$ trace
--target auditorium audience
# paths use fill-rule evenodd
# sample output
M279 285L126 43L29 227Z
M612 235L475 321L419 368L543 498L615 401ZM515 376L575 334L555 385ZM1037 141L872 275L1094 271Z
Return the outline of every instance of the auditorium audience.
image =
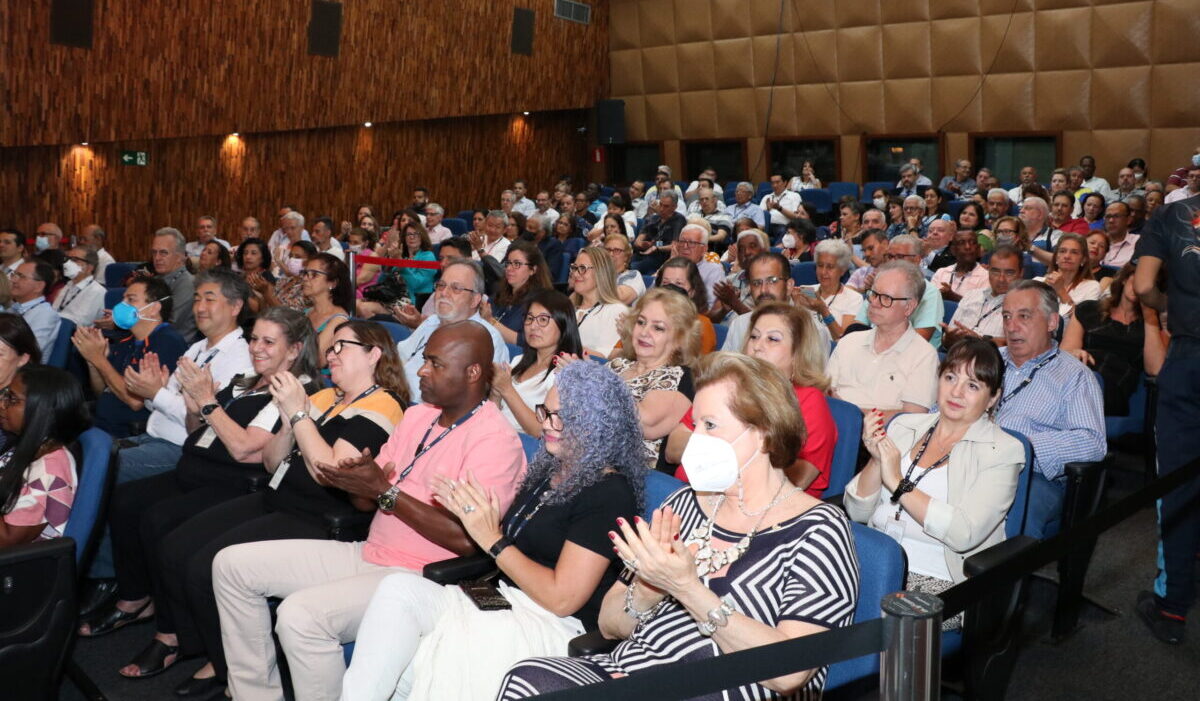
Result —
M10 311L23 317L36 337L43 358L49 358L55 342L61 322L60 315L46 298L46 293L55 280L53 269L47 264L35 258L33 261L21 263L9 276L10 280L12 304Z
M1004 243L993 252L987 272L988 286L968 291L962 297L949 324L943 327L943 347L950 348L965 337L978 337L1002 347L1005 343L1002 309L1004 297L1012 282L1021 279L1023 272L1023 260L1019 250Z
M1061 352L1053 337L1059 326L1059 297L1057 292L1043 281L1021 280L1012 284L1004 299L1003 314L1007 345L1000 351L1005 360L1004 393L996 415L997 424L1024 434L1033 445L1036 469L1032 479L1026 533L1035 537L1050 536L1057 531L1065 488L1064 463L1100 460L1105 455L1106 439L1101 390L1091 371L1069 354Z
M483 272L478 263L466 258L449 260L443 267L439 281L434 286L434 298L435 312L419 324L409 336L398 344L397 348L400 359L404 366L408 384L414 404L423 401L419 372L427 362L426 347L435 331L441 326L469 320L478 324L486 330L492 339L493 362L506 363L510 358L507 346L497 330L483 319L479 311L485 297Z
M431 262L436 261L429 236L424 226L416 219L411 219L402 226L399 253L395 257L405 260ZM398 275L403 279L409 295L414 304L420 308L431 293L436 270L432 269L411 267L388 268L385 274Z
M875 269L880 266L888 260L889 239L883 231L877 228L869 228L863 231L859 240L864 264L854 269L847 282L848 287L861 294L870 288L874 278ZM842 243L849 248L851 244L843 239Z
M173 302L171 324L186 341L192 341L197 335L197 323L194 317L192 305L195 288L194 277L186 268L185 238L177 229L166 227L156 231L152 239L150 252L153 274L163 280L170 289Z
M516 344L521 343L530 296L544 290L553 289L547 264L537 246L528 241L517 240L509 246L502 263L504 275L500 282L498 292L493 300L481 303L480 310L481 317L496 330L505 343Z
M298 276L302 281L302 289L305 300L310 304L306 314L317 338L317 356L319 365L323 367L326 352L333 342L334 330L340 321L350 319L350 313L354 308L354 290L350 280L348 268L342 260L322 252L309 260Z
M810 495L819 498L828 485L830 467L838 433L824 394L829 389L829 380L824 371L828 345L815 331L809 318L802 309L779 302L767 302L752 312L751 328L742 351L747 355L765 360L791 380L808 435L795 461L786 471L790 482L804 488ZM679 424L670 434L666 451L667 463L678 464L696 424L690 407ZM687 481L686 465L680 465L675 476Z
M801 286L805 297L794 297L797 303L807 306L817 320L828 330L833 341L840 339L848 326L852 324L862 302L862 294L841 281L851 264L852 250L840 239L828 239L817 243L815 250L815 267L818 284Z
M622 302L617 289L616 276L612 260L607 251L599 247L591 247L581 250L570 267L569 285L572 292L570 299L575 308L578 328L585 354L607 359L620 339L618 325L620 318L629 312L629 307Z
M1103 265L1112 268L1118 269L1131 261L1139 235L1130 232L1130 207L1125 201L1116 201L1106 207L1104 218L1104 232L1108 237L1110 244L1108 252L1102 260Z
M457 518L433 504L433 476L439 475L462 482L469 477L484 490L493 492L497 511L508 510L526 464L519 438L494 404L486 400L492 373L493 343L485 327L470 323L449 323L429 336L419 377L425 405L412 406L380 450L338 442L341 448L304 462L307 469L287 470L311 475L311 484L325 493L324 485L346 491L354 508L376 511L366 542L300 540L236 545L223 550L213 563L213 585L220 612L220 628L229 667L229 690L234 698L280 698L283 692L275 656L268 596L281 598L275 629L287 658L297 699L337 698L346 665L338 643L352 641L378 583L390 573L407 572L417 576L425 564L476 551L475 546ZM295 405L286 399L280 402L281 415L289 415ZM446 269L446 275L469 270L463 265ZM301 416L296 431L310 423ZM358 348L355 352L376 354L374 349Z
M1090 230L1086 237L1088 257L1092 278L1101 284L1102 295L1106 294L1112 282L1112 278L1117 270L1105 266L1103 262L1108 253L1110 246L1110 239L1104 231L1098 230Z
M610 256L616 275L617 293L622 303L628 305L633 304L646 291L645 282L641 273L635 270L630 270L629 265L633 256L633 250L628 238L621 234L613 234L605 237L602 243L604 248Z
M668 190L656 198L657 211L645 218L641 229L632 246L637 254L631 267L643 274L653 274L669 257L673 244L687 223L684 215L677 211L677 204L680 198L672 191Z
M772 302L782 302L812 309L806 300L801 298L801 293L794 289L794 283L790 275L790 266L784 257L777 253L762 253L750 260L749 267L748 286L754 296L754 306ZM729 325L727 334L721 350L735 352L740 352L749 333L752 315L752 310L748 310L745 314L738 315ZM831 342L830 332L823 320L813 319L812 323L815 331L822 340L823 347L828 348Z
M1053 192L1051 203L1050 225L1051 229L1069 233L1076 233L1082 235L1086 235L1090 228L1087 221L1081 218L1073 218L1075 203L1074 195L1069 190L1061 189Z
M684 296L673 290L657 288L648 291L624 317L619 326L621 345L619 352L608 365L627 384L637 404L643 435L643 457L648 468L673 472L660 457L666 442L665 438L678 424L690 405L693 389L691 366L699 354L700 340L700 325L697 320L695 306Z
M250 299L250 310L256 313L261 310L277 306L283 306L299 311L304 311L307 307L303 292L304 279L301 274L309 260L317 255L315 246L309 241L300 241L290 245L290 252L274 283L268 282L265 274L247 275L246 279L254 294Z
M698 364L696 415L699 423L684 460L690 467L693 487L673 493L649 523L620 521L612 536L626 569L604 598L599 618L600 631L608 638L620 640L613 653L575 658L533 658L514 666L503 681L499 699L514 699L589 684L686 659L701 659L851 624L857 599L858 569L848 521L838 508L822 503L789 484L784 470L791 465L804 440L803 423L788 381L765 361L721 352L704 358ZM754 698L796 695L819 696L827 671L821 667L746 686ZM710 587L719 580L724 599Z
M197 240L188 242L185 247L187 256L193 263L198 265L204 248L211 242L215 242L227 251L231 248L229 242L217 237L218 225L216 217L209 215L203 215L197 219L195 230Z
M1061 348L1097 372L1103 379L1102 386L1106 416L1122 416L1130 413L1129 399L1141 380L1142 373L1157 376L1165 359L1166 347L1157 312L1140 304L1132 283L1135 267L1127 263L1112 279L1109 294L1102 299L1082 302L1077 306L1064 331Z
M708 230L700 224L688 223L680 232L671 246L671 257L688 259L696 267L705 293L703 304L697 301L697 308L702 313L708 310L708 300L715 298L713 287L725 277L724 269L720 264L706 260L710 235Z
M756 189L751 183L743 181L738 183L735 189L735 202L726 208L725 213L735 223L742 219L748 219L752 221L755 228L762 230L766 228L766 221L765 214L758 204L751 201Z
M73 346L87 364L90 385L97 398L93 420L95 426L104 430L115 438L123 438L142 433L150 415L143 398L133 393L126 382L126 369L137 369L148 354L170 373L175 371L179 358L190 346L166 319L172 317L173 301L166 283L158 278L138 278L126 288L121 302L114 306L112 319L117 332L111 343L99 329L82 326L77 328L72 338Z
M747 312L753 307L754 294L749 284L748 264L754 257L770 248L768 238L761 230L752 228L738 232L735 245L726 250L725 259L731 259L731 271L723 281L714 286L714 299L709 312L710 318L715 322L721 322Z
M0 455L5 467L0 473L0 549L36 541L61 537L70 515L78 482L78 466L67 447L89 426L89 415L79 383L64 370L32 364L20 367L0 391L0 426L7 440Z
M1093 192L1088 192L1078 197L1082 217L1090 229L1102 229L1104 225L1103 216L1106 206L1103 195Z
M495 363L491 397L500 407L502 412L516 430L539 438L542 433L542 425L535 415L535 409L554 385L558 376L558 362L562 356L580 356L583 350L574 316L574 310L569 301L563 294L551 289L544 289L532 293L528 298L528 308L523 322L522 353L511 360L511 364Z
M970 230L959 230L954 234L949 247L955 259L955 264L937 269L931 279L931 284L937 286L943 299L956 302L960 301L965 293L973 290L986 288L989 284L988 269L979 262L982 252L975 232Z
M484 256L489 256L498 262L504 260L505 254L511 242L503 235L508 224L508 216L501 210L492 210L487 212L482 232L474 231L467 233L472 249L472 259L479 260Z
M36 339L28 325L20 315L0 311L0 390L9 385L18 370L28 364L39 365L42 361L41 352ZM2 448L6 440L5 436L0 431L0 448Z
M94 277L100 260L95 250L81 246L74 246L67 251L67 259L63 264L64 278L68 281L55 300L53 306L61 318L68 319L75 323L76 327L91 326L104 309L105 287Z
M274 285L275 277L269 270L270 252L265 242L256 237L244 239L236 250L233 260L235 270L240 271L245 277L256 274L262 276L270 284Z
M630 521L641 511L645 467L638 458L640 433L636 408L626 387L611 373L593 363L574 363L564 368L558 384L537 407L545 447L533 461L506 515L469 473L466 480L435 478L434 490L439 502L457 518L476 545L493 556L500 573L499 592L513 607L510 613L481 612L457 586L438 586L414 573L391 574L380 583L358 629L354 659L342 682L343 699L431 698L454 699L493 699L507 667L527 656L563 654L571 637L596 628L601 602L620 570L607 533L619 518ZM462 659L471 660L469 674L461 673Z
M944 308L938 287L927 283L922 289L915 290L920 295L916 309L911 314L911 325L919 336L928 341L935 348L941 345L941 326L944 316ZM897 237L889 243L886 256L888 261L904 261L919 267L920 261L921 242L914 237L905 234ZM865 289L863 303L856 318L857 323L871 326L875 323L868 312L870 291Z
M688 258L678 256L670 259L660 268L655 280L655 286L674 290L681 293L691 301L697 310L697 320L700 325L700 354L711 352L716 346L716 333L711 321L704 313L708 308L708 299L703 281L696 265Z
M878 409L866 414L861 438L871 458L846 487L844 505L850 517L892 537L904 547L908 565L907 589L937 595L964 579L963 560L1005 539L1005 519L1015 497L1019 474L1025 464L1024 447L1018 439L1006 433L991 420L1004 386L1005 364L994 344L970 337L953 346L938 370L937 413L902 414L887 424ZM961 628L961 615L943 621L943 630Z
M874 410L880 410L886 420L899 413L925 413L935 405L937 382L937 355L933 348L913 327L911 322L927 285L915 264L906 260L893 260L879 267L872 286L865 295L866 315L873 328L843 337L830 357L827 370L831 381L831 395L856 405L866 414Z

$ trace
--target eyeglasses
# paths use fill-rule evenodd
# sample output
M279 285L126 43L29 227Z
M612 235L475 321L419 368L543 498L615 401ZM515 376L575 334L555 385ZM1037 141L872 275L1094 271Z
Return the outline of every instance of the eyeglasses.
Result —
M540 328L546 328L554 318L550 315L546 314L541 314L535 315L531 314L527 314L524 319L524 325L535 325Z
M989 275L995 276L1002 279L1016 279L1021 276L1021 271L1014 269L999 269L994 267L989 269Z
M525 267L533 267L530 263L512 260L502 262L502 266L506 268L512 268L519 269L524 266Z
M596 267L594 265L573 264L569 265L570 274L576 274L583 275Z
M7 406L17 406L25 401L26 398L12 391L10 387L6 387L0 390L0 404Z
M995 234L1017 235L1018 231L1017 229L999 229L999 228L995 230Z
M605 247L604 249L612 256L621 255L625 254L626 250L624 248L616 247L611 248Z
M682 248L687 248L705 246L706 244L702 242L698 241L689 241L680 239L675 242Z
M563 429L563 420L560 412L552 412L543 404L538 404L535 408L535 415L539 422L545 424L549 420L549 427L553 430L559 431Z
M33 275L30 275L20 272L15 271L9 274L10 280L34 280L38 279Z
M298 274L305 279L312 279L321 276L330 276L326 271L314 269L304 269Z
M778 276L777 276L771 276L766 278L752 279L748 282L751 288L760 288L764 286L772 286L786 279Z
M882 293L879 293L872 289L867 291L868 302L877 301L880 306L884 308L890 308L895 301L907 301L913 299L910 297L897 297Z
M336 356L340 356L346 345L351 345L361 347L368 350L374 347L373 345L352 340L340 339L333 342L333 344L327 349L326 354L327 355L331 353Z
M474 294L478 293L474 289L463 287L455 283L447 283L443 281L439 281L433 285L436 292L444 292L448 291L453 294L469 293Z
M891 261L907 259L911 258L915 259L920 257L916 254L900 254L886 253L885 256L886 260Z

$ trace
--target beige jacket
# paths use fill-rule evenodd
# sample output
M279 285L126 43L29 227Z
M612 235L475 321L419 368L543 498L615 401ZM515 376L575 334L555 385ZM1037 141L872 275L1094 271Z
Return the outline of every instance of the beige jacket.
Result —
M1020 471L1025 467L1024 449L1020 441L1005 432L985 415L975 422L951 451L948 469L948 502L930 500L923 528L926 534L944 543L946 564L955 582L963 581L963 560L1005 539L1005 519L1014 499ZM888 434L902 455L911 453L914 446L939 418L939 414L904 414L896 417L888 427ZM882 489L866 497L857 497L857 475L845 489L844 505L851 519L866 524L879 504L891 496Z

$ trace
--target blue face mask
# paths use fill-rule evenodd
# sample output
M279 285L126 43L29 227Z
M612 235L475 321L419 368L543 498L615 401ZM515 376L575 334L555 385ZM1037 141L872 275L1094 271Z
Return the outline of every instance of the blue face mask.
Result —
M120 328L126 330L132 329L141 318L139 313L146 308L162 300L154 300L139 308L137 308L123 301L115 305L112 311L112 318L115 325Z

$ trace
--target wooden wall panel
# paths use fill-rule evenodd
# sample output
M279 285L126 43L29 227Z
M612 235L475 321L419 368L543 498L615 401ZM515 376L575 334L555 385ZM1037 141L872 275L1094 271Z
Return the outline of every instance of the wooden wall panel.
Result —
M215 3L210 0L96 0L94 45L91 51L49 44L49 2L0 0L0 102L6 117L0 120L0 146L57 144L278 131L352 124L589 107L608 93L608 3L591 1L593 22L588 26L553 18L553 0L355 0L345 3L340 57L326 58L306 54L310 0L241 0ZM517 56L510 53L511 20L516 6L536 10L533 56Z
M29 234L41 221L57 221L68 234L91 222L100 223L110 234L110 250L120 260L142 260L154 229L173 225L191 237L196 217L208 213L218 217L221 236L232 240L242 217L259 217L267 234L276 228L279 204L294 203L306 217L331 216L338 222L350 218L361 203L371 204L382 217L409 203L413 186L424 185L452 217L458 210L484 206L499 207L499 192L520 176L534 188L550 188L562 174L582 175L587 169L587 140L576 130L587 122L587 112L577 110L520 116L503 115L301 131L238 137L205 137L77 146L0 148L0 226L14 225ZM120 165L121 148L148 150L148 167Z

